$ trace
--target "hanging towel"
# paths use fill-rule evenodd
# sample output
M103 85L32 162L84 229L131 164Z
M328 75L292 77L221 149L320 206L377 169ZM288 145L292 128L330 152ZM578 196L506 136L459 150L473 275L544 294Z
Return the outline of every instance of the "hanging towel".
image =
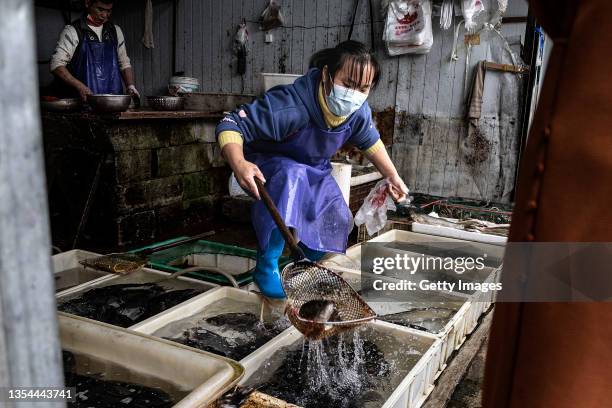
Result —
M142 41L145 47L150 49L154 48L153 25L153 9L152 0L146 0L144 17L145 16L144 28L144 32L143 36Z

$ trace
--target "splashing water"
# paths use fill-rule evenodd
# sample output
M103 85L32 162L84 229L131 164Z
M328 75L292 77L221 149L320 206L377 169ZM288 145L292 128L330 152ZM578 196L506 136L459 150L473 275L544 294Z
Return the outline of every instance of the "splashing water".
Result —
M274 353L265 363L254 378L249 379L248 384L257 386L260 391L306 408L326 406L344 408L381 406L388 397L419 359L425 349L417 341L407 344L382 331L371 330L358 330L315 341L301 340Z

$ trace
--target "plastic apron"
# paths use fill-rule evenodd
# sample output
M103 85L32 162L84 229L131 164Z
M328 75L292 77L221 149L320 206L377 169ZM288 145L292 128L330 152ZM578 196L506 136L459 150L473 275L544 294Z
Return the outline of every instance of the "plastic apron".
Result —
M309 248L318 251L343 253L346 249L348 236L353 226L353 218L339 187L331 175L330 157L351 137L351 130L347 125L331 132L310 126L295 133L282 142L255 141L245 147L245 157L259 167L266 179L266 187L286 224L296 229L301 242ZM252 218L260 249L265 250L272 230L277 227L260 199L252 206Z
M71 70L73 75L82 82L95 94L123 94L123 89L118 60L117 45L116 41L112 36L103 34L104 40L99 42L95 35L85 31L82 37L80 46L71 63Z

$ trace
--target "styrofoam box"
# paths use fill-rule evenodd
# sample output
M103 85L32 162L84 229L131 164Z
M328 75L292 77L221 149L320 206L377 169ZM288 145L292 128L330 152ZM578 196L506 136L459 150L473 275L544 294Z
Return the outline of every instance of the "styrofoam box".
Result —
M441 357L441 341L434 336L426 333L380 321L375 321L367 324L372 330L384 332L391 335L396 339L408 345L418 342L427 348L415 366L407 372L400 383L381 407L385 408L416 408L420 407L434 388L434 382L438 373ZM275 369L266 365L270 357L283 347L293 345L297 342L303 342L303 335L294 328L290 328L240 362L245 367L245 375L239 384L248 384L255 374L272 373ZM395 351L382 348L382 353L392 353ZM290 403L295 403L295 401L286 401Z
M66 290L82 284L108 278L111 274L106 272L86 267L80 264L80 261L99 256L101 254L82 250L76 249L54 255L52 257L55 281L56 293L61 293Z
M230 287L219 287L193 298L131 327L130 329L139 332L152 335L157 331L174 322L193 316L204 313L207 307L216 302L224 299L252 304L258 310L263 307L263 319L266 321L273 321L271 305L273 301L266 301L263 296L250 292ZM233 307L227 307L227 313L235 313L244 312L241 305L237 304ZM282 317L284 302L278 309L279 313Z
M471 231L457 230L459 229L442 226L425 224L414 222L411 225L412 232L421 233L439 236L453 238L490 244L501 246L504 246L507 242L507 237L502 236Z
M190 393L173 406L177 408L197 407L205 406L214 401L235 385L244 373L243 367L234 361L202 351L171 342L80 317L59 312L60 337L62 348L68 351L86 355L121 366L132 372L170 383ZM107 373L108 379L112 379L112 373Z
M117 275L113 274L109 276L77 286L57 294L56 295L58 303L62 301L71 299L77 297L84 292L91 289L113 285L135 283L141 284L154 282L170 275L169 273L159 271L147 268L143 268L139 270L125 275ZM206 292L219 286L217 285L195 279L180 276L171 280L167 280L161 283L162 286L172 289L200 289ZM180 306L180 304L164 311L165 312Z

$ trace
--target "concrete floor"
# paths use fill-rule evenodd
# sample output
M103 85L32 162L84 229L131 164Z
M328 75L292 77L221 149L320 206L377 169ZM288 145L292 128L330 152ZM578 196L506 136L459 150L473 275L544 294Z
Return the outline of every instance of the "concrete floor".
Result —
M446 408L477 408L482 407L482 390L484 378L484 371L487 345L488 341L485 341L472 361L465 375L457 386Z

